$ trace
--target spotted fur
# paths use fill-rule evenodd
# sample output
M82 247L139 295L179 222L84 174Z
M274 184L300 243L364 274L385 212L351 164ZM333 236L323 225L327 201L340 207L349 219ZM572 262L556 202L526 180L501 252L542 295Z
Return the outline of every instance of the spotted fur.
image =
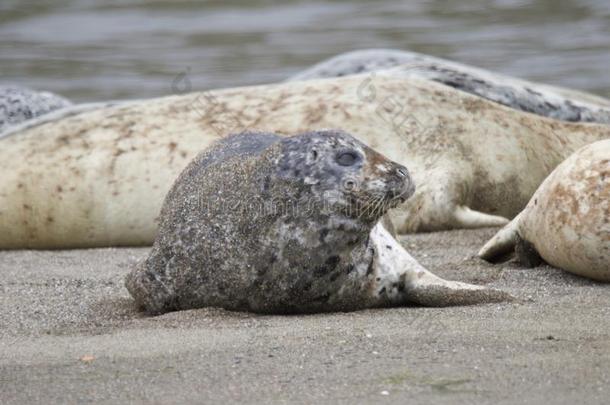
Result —
M50 112L70 106L71 102L64 98L55 94L48 92L39 92L27 88L15 86L0 86L0 133L7 128L46 114Z
M349 52L335 56L293 76L291 81L339 77L370 72L398 77L410 77L431 80L454 88L521 111L570 122L594 122L610 124L610 101L599 97L574 91L546 85L537 84L497 74L492 74L484 70L419 53L388 49L370 49Z

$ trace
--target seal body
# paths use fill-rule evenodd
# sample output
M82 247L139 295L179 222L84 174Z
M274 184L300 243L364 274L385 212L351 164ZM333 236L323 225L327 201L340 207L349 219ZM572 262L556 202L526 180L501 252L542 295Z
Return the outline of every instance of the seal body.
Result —
M48 92L41 92L22 87L14 86L0 86L0 133L10 126L15 125L59 109L70 106L72 103L68 100L58 95Z
M576 122L596 122L610 124L610 101L601 97L565 88L535 83L490 72L474 67L419 53L392 49L367 49L344 53L321 62L291 77L290 81L310 80L314 79L340 77L368 72L372 74L378 72L387 75L431 80L518 110L565 121Z
M341 311L402 303L408 286L412 292L416 283L400 279L406 277L405 271L392 268L385 258L386 268L381 269L377 245L384 239L392 239L387 230L373 229L385 211L411 196L414 190L407 168L387 159L342 131L318 131L286 138L266 133L244 133L222 140L198 156L179 177L167 196L161 214L160 229L149 257L135 268L126 278L126 286L140 307L152 313L209 306L268 313L289 313ZM500 297L475 286L464 287L479 301L483 290L487 299ZM436 299L439 304L453 301ZM393 249L389 243L382 249Z
M610 136L610 127L602 124L559 121L513 109L433 81L379 74L365 75L220 90L134 102L82 111L66 110L63 117L45 118L20 131L6 134L0 141L0 248L55 248L152 244L157 230L156 219L164 198L175 179L196 154L227 134L249 128L288 135L324 128L342 128L364 143L397 162L409 165L418 190L410 200L389 212L398 233L503 225L523 209L538 186L558 164L581 146Z
M524 210L481 249L479 256L487 260L493 260L504 255L516 248L522 262L530 266L539 264L538 255L547 263L575 274L601 281L610 282L610 139L588 145L580 149L558 166L541 185Z

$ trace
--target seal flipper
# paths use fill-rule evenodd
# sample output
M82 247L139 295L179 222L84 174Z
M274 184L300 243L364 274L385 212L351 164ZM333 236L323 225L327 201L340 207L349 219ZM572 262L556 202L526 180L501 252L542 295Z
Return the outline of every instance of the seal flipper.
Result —
M477 228L493 226L503 226L508 224L510 220L504 217L495 215L488 214L478 211L473 210L466 206L457 206L453 214L453 218L457 227L464 228Z
M540 255L533 244L517 235L517 241L515 247L515 252L520 264L527 268L531 268L539 266L544 263L544 259Z
M419 264L385 229L379 222L371 232L371 241L375 246L379 283L377 287L379 292L383 292L392 305L397 305L407 303L413 303L428 306L435 306L470 305L475 304L508 301L512 301L513 297L509 294L496 289L461 282L445 280L435 275Z
M422 267L414 273L411 271L405 272L405 289L407 301L421 305L439 307L463 305L471 305L483 303L489 303L511 301L514 299L511 295L503 291L491 288L455 281L446 280L439 277Z
M478 257L489 262L497 262L502 260L508 254L514 251L519 235L518 231L520 214L503 228L482 247L478 253Z
M148 270L147 260L137 264L131 272L126 275L124 282L126 288L134 299L139 309L144 311L150 315L156 315L176 309L175 296L167 285L160 280L158 276Z

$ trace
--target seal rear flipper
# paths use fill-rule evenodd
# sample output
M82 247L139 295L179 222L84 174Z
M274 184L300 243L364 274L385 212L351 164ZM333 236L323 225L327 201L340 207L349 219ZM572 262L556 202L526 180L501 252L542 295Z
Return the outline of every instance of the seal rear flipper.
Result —
M519 237L518 230L520 214L503 228L482 247L478 253L478 257L489 262L498 262L514 251L517 241Z

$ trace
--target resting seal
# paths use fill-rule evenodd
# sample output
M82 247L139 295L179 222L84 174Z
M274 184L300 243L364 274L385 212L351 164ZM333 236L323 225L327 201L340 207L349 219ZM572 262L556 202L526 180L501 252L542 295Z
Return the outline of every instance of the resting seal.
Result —
M553 266L578 275L601 281L610 282L610 138L586 146L580 149L558 166L539 188L523 211L509 224L495 235L479 252L479 256L487 261L496 260L516 248L520 261L531 267L541 263L540 257Z
M174 180L195 155L226 134L249 128L288 135L320 128L341 128L398 163L407 164L412 169L417 191L408 201L390 212L398 233L504 225L522 210L545 177L574 151L591 142L610 137L610 126L597 123L566 122L520 111L434 81L377 72L365 75L209 91L101 107L86 111L69 108L51 119L42 117L20 130L6 134L0 141L0 248L62 248L152 244L157 230L156 219L164 198Z
M72 105L70 101L58 95L48 92L41 92L22 87L14 86L0 86L0 133L4 130L9 127L48 113Z
M498 291L440 279L421 268L377 222L384 213L413 194L414 186L406 168L385 158L344 132L327 130L284 138L274 134L246 133L226 138L199 155L179 177L166 197L163 207L159 232L149 256L127 276L126 286L138 305L150 313L210 306L266 313L305 313L331 311L346 311L379 306L399 305L408 301L436 305L462 304L505 299L506 295Z
M344 53L321 62L291 77L289 81L296 81L340 77L368 72L382 72L387 75L431 80L518 110L569 122L596 122L610 124L610 100L590 94L564 88L531 82L491 72L440 58L414 52L389 49L368 49Z

